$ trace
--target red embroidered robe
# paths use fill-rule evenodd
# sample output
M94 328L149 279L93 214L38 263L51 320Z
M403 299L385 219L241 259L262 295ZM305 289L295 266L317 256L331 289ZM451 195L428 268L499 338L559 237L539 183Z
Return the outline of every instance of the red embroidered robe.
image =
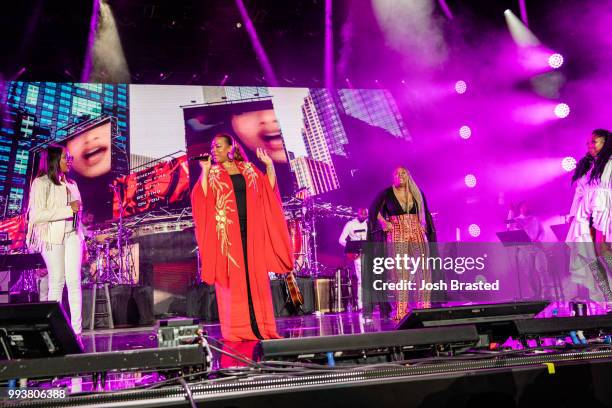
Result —
M214 163L209 172L206 196L199 181L194 187L192 193L193 216L196 228L196 237L200 251L202 280L215 286L222 335L224 339L232 341L247 340L257 340L251 328L242 242L235 197L231 178L223 166ZM280 338L277 334L268 272L286 273L293 269L293 255L286 223L278 194L270 185L268 177L249 162L237 162L238 169L246 180L247 224L247 260L252 301L258 328L263 338Z

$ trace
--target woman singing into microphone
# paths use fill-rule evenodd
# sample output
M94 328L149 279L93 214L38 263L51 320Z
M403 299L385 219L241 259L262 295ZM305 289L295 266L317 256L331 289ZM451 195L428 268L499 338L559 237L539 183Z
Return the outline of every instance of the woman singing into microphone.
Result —
M272 160L263 149L257 149L257 156L267 166L265 175L248 161L235 141L229 135L219 134L212 140L213 165L209 160L200 161L202 173L192 192L192 205L198 245L201 256L201 268L202 278L206 283L215 285L222 335L225 340L235 341L280 338L277 334L268 272L287 273L293 269L293 254L276 184L276 177Z
M81 313L82 306L81 279L82 234L78 220L78 214L81 208L81 197L76 184L65 176L69 170L72 159L63 147L50 144L41 155L38 174L31 184L28 211L28 231L26 239L29 248L42 254L48 271L49 279L48 300L61 302L64 285L67 284L72 328L76 334L80 335L82 330Z

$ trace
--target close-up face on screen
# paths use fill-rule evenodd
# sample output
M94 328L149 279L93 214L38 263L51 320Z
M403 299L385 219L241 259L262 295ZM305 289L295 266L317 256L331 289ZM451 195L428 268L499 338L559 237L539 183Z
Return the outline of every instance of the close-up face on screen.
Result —
M73 158L72 169L82 176L88 178L95 178L106 174L111 171L112 158L111 139L111 124L107 123L80 134L75 137L68 140L66 146Z
M232 115L231 124L233 130L240 141L251 151L255 152L258 148L265 149L273 160L279 163L283 163L287 162L287 157L284 148L280 125L276 116L274 109L248 111Z
M208 1L125 0L63 1L12 2L1 11L0 23L8 34L0 39L0 406L77 406L306 407L612 407L612 105L607 101L612 93L612 0L254 0Z

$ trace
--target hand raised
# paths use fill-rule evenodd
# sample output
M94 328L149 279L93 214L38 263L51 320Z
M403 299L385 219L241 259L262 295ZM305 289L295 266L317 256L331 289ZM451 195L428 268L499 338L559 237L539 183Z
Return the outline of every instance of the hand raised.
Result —
M257 148L256 154L260 161L261 160L266 166L270 166L273 163L271 158L264 149L260 148Z

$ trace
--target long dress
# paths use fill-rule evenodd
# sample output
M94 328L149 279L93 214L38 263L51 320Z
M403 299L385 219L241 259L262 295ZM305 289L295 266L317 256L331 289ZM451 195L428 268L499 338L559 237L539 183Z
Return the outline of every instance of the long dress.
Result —
M293 268L293 254L278 192L272 189L267 176L249 162L236 162L240 174L230 176L223 166L215 164L210 169L208 179L208 190L206 196L199 181L194 187L192 193L193 216L196 228L196 237L200 251L202 280L210 285L215 284L222 335L225 340L234 341L279 338L276 327L268 272L287 273Z
M408 211L403 209L394 193L393 188L389 187L380 193L369 208L370 226L369 240L376 242L385 242L384 256L395 258L396 255L415 257L428 256L429 252L428 241L428 235L435 240L435 232L430 214L425 207L426 229L425 233L421 228L421 222L419 218L419 209L415 201ZM431 304L431 291L424 290L412 291L413 295L411 300L407 290L398 290L393 293L387 293L386 300L390 302L395 312L393 317L398 320L404 317L409 307L409 300L419 308L429 308ZM415 274L411 274L404 269L395 269L387 271L385 278L387 282L412 281L419 287L422 281L432 282L431 270L425 267L417 270ZM377 217L379 213L388 221L393 224L393 230L388 233L383 232L378 223ZM373 295L367 300L381 303L380 294L372 293L382 291L373 291L364 287L364 291L369 290ZM368 309L364 293L364 309ZM388 306L381 304L382 309L388 311ZM423 198L424 206L426 206L424 196Z

